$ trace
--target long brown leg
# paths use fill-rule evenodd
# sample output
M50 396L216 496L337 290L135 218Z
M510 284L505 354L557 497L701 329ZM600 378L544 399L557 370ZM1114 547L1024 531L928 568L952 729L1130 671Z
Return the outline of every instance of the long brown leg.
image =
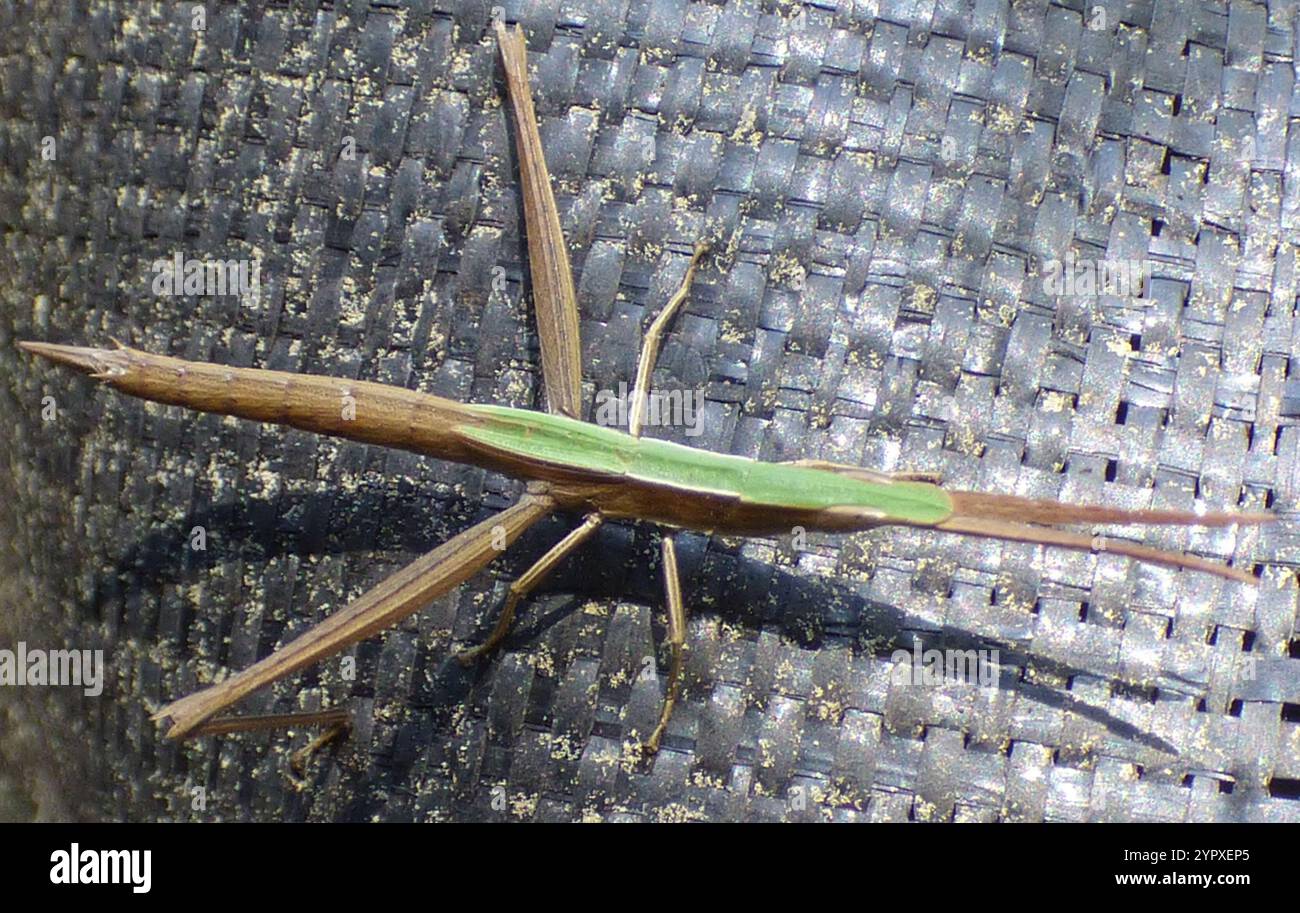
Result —
M680 578L673 537L665 536L662 542L663 571L668 612L668 635L667 642L671 651L671 663L666 694L658 723L643 747L647 753L656 753L679 696L683 671L686 640L686 612L681 593Z
M1107 552L1162 566L1201 571L1254 586L1260 583L1250 572L1197 556L1165 550L1098 535L1093 535L1010 521L956 515L935 525L935 529L983 537L1100 553Z
M190 736L221 735L242 732L320 727L326 730L315 737L304 747L294 752L289 761L290 772L296 783L302 783L307 761L320 750L349 732L352 725L350 713L342 708L321 711L215 717L200 725L191 732Z
M649 739L643 745L643 749L651 755L657 751L679 695L686 639L686 619L674 542L670 536L662 540L663 569L668 611L668 643L672 654L668 685L659 720ZM651 377L664 332L677 311L686 299L700 259L709 247L703 240L696 244L682 283L646 332L639 357L629 420L629 435L640 437L647 408Z
M382 581L375 587L286 646L222 682L164 706L153 715L153 720L172 719L167 738L181 738L196 731L202 724L243 697L303 667L335 653L396 623L461 583L483 568L529 527L552 512L556 504L543 487L533 486L516 504L461 533Z
M584 518L584 522L553 547L510 585L508 595L494 628L485 642L478 646L464 650L456 656L463 665L468 665L496 648L507 635L513 620L518 603L566 557L593 534L603 522L603 517L598 513L591 513Z
M350 714L342 708L322 711L300 712L281 714L252 714L240 716L225 716L212 718L194 728L190 735L200 736L312 727L323 727L331 730L340 726L350 726Z
M639 358L629 421L629 434L634 437L640 436L648 404L648 396L651 377L663 334L674 315L686 298L700 259L709 246L701 240L695 246L689 266L681 285L646 332Z
M527 52L523 32L518 25L511 31L499 19L494 25L501 52L516 129L516 141L523 195L534 303L539 335L548 411L581 419L581 361L578 311L569 260L535 116L527 72Z

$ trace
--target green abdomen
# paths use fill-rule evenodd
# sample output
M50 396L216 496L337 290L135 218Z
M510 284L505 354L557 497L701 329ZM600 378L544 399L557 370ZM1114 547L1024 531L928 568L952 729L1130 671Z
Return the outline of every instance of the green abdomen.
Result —
M480 447L508 460L512 473L551 480L559 476L617 483L623 490L644 487L656 491L654 501L660 515L676 501L703 499L719 506L712 513L720 529L727 526L728 515L770 514L777 529L791 516L839 509L877 515L877 522L928 525L942 521L953 512L949 496L935 485L915 482L873 482L819 468L756 461L752 459L700 450L661 440L629 437L625 432L559 416L504 407L468 406L482 424L462 427L462 433ZM646 516L664 522L679 522L667 516ZM698 511L682 508L683 516L695 517ZM678 525L697 526L698 522L682 520ZM749 528L751 522L736 522L737 528ZM677 497L664 497L665 489Z

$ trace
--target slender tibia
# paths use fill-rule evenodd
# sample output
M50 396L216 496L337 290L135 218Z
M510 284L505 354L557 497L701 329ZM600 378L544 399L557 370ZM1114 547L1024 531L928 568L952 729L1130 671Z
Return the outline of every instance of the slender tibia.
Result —
M323 711L235 716L223 716L210 719L196 727L191 734L196 736L229 734L239 732L250 732L322 727L332 729L341 725L350 726L350 713L344 709L333 709Z
M652 754L657 752L678 698L682 679L686 638L686 612L681 593L679 569L677 564L674 539L666 535L662 541L663 572L668 612L668 642L671 652L671 664L666 693L659 720L649 739L644 744L644 751Z
M325 731L314 737L306 746L294 752L289 761L290 771L295 781L301 782L304 774L306 762L320 750L348 733L352 726L350 713L342 708L322 711L219 717L211 719L195 728L190 735L199 736L303 728L323 728Z
M351 721L348 719L331 727L317 736L304 747L293 753L289 760L290 772L295 782L302 784L304 780L307 762L317 753L335 741L347 735L351 729Z
M508 634L519 602L566 557L593 534L603 522L603 517L598 513L591 513L584 518L584 522L553 547L522 575L511 583L508 594L495 626L483 644L460 652L457 657L462 664L468 665L497 648Z
M699 241L695 246L686 274L679 288L646 332L639 358L629 420L629 435L639 438L647 409L650 380L662 338L668 324L687 296L700 259L709 247L705 241Z
M202 724L247 695L295 671L327 657L394 624L460 584L487 565L531 525L551 513L555 504L542 488L532 487L515 505L469 528L400 570L281 649L225 680L163 707L152 716L157 721L168 717L173 723L166 737L180 738L195 732Z
M1259 581L1250 573L1207 559L1179 552L1164 550L1111 538L995 519L964 517L954 517L935 525L937 529L971 535L1100 553L1118 554L1148 563L1177 568L1196 570L1257 586Z

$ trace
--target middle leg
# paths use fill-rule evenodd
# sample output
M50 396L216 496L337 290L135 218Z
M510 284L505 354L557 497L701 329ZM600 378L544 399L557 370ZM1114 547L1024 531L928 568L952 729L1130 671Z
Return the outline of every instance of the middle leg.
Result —
M662 337L667 325L686 298L700 259L709 247L705 241L698 241L695 247L685 276L680 286L646 332L638 362L627 432L633 437L639 437L647 410L650 381Z
M496 624L486 641L481 645L464 650L456 656L463 665L469 665L483 655L495 649L508 634L518 603L566 557L593 534L603 522L603 516L596 511L587 515L581 525L577 527L545 554L521 576L511 583L507 597Z
M675 543L671 536L665 536L662 541L663 570L668 614L668 644L671 650L671 661L667 689L659 720L649 739L644 744L644 750L651 755L657 751L679 696L683 671L686 640L686 613L681 594L680 576L676 559Z

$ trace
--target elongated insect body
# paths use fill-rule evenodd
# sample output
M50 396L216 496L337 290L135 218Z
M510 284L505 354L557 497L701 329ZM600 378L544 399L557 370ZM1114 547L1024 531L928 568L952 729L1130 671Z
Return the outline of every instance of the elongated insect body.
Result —
M192 362L126 348L107 349L24 342L27 351L85 371L122 392L161 402L393 447L504 472L529 482L526 493L512 507L465 530L389 577L295 640L225 680L162 707L154 718L172 720L169 737L257 728L289 717L217 719L216 715L247 694L386 628L467 579L540 519L560 510L584 513L582 523L512 582L498 621L485 642L457 655L465 663L501 645L520 600L608 519L631 518L682 528L733 534L780 534L797 528L839 532L898 525L1130 557L1141 561L1199 571L1254 584L1251 573L1203 558L1057 527L1064 524L1166 524L1212 526L1271 521L1270 514L1113 509L983 493L952 491L908 473L893 474L813 460L771 463L641 437L644 405L660 340L686 296L706 244L697 243L680 287L645 333L627 432L581 422L581 373L578 313L568 258L527 84L527 53L522 30L496 24L515 123L535 307L549 413L459 402L375 383ZM659 721L644 744L657 750L682 687L688 618L671 534L661 547L672 663Z
M153 401L273 423L369 443L381 443L439 458L484 466L527 480L554 483L557 502L571 509L599 510L611 517L636 517L679 527L736 534L786 531L795 526L836 531L859 529L886 523L932 525L953 514L948 494L936 485L878 477L872 481L809 466L769 463L643 438L559 415L503 407L470 405L377 383L193 362L124 347L105 349L22 342L26 350L78 368L121 391Z
M1119 554L1154 563L1200 570L1253 584L1252 575L1210 560L1050 527L1062 523L1216 525L1270 521L1271 514L1155 510L1133 511L974 492L950 492L934 484L828 463L769 463L631 435L564 416L498 406L470 405L378 383L193 362L124 347L105 349L22 342L24 349L83 370L123 392L158 402L285 425L369 443L380 443L443 459L479 465L526 480L549 483L548 493L561 509L593 511L610 518L631 518L708 532L745 535L783 533L795 527L842 533L885 525L904 525L1081 550Z
M736 534L787 532L794 526L829 531L863 529L884 524L932 525L953 514L948 494L933 484L893 480L883 476L871 481L811 466L763 462L743 457L700 450L667 441L644 438L559 416L493 406L470 406L479 421L463 430L481 455L499 465L507 461L515 474L535 478L542 474L554 484L558 500L614 517L639 518L677 527Z

